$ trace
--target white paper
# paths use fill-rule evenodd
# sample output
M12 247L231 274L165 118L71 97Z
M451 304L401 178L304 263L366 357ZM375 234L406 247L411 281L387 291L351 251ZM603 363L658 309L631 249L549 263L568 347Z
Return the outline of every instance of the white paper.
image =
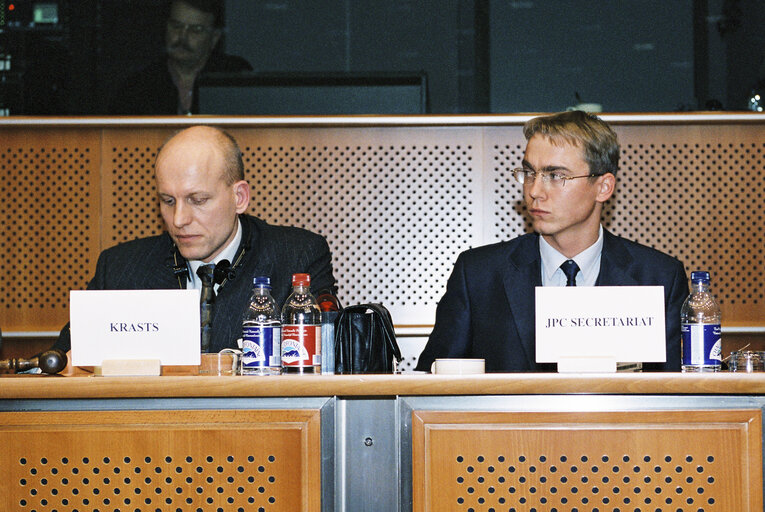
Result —
M199 365L201 361L200 350L200 290L104 290L74 291L70 293L70 319L72 362L73 366L100 366L103 360L159 359L163 365Z
M618 362L666 362L665 324L663 286L626 286L596 287L536 287L536 362L557 362L564 358L611 358Z

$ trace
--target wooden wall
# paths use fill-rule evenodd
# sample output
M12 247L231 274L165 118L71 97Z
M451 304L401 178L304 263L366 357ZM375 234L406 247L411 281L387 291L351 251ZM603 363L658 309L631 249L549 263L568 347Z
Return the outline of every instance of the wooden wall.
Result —
M525 145L520 126L530 116L432 117L405 118L231 119L186 118L109 120L10 119L0 123L0 197L4 198L0 216L3 285L0 295L0 328L5 332L54 332L68 320L68 292L87 286L100 250L126 240L157 233L162 229L153 182L153 162L159 145L178 128L202 122L223 126L237 138L244 152L247 177L253 190L250 212L271 222L301 226L321 233L329 239L343 303L378 301L389 307L398 326L429 326L457 254L468 248L515 237L528 230L520 191L509 172L520 163ZM616 195L607 206L604 222L611 231L664 251L684 261L687 271L703 269L712 273L712 287L723 306L723 327L758 328L765 324L765 117L741 116L604 116L617 130L623 152Z

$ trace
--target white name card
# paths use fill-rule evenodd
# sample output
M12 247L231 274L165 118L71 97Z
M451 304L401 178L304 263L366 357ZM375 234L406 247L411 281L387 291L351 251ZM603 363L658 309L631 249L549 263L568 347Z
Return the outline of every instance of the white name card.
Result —
M74 291L70 293L70 320L72 365L77 366L100 366L104 360L160 360L162 365L199 365L201 361L200 350L200 290L104 290Z
M616 286L612 287L536 287L536 362L558 362L560 371L615 371L617 362L666 362L665 326L663 286Z

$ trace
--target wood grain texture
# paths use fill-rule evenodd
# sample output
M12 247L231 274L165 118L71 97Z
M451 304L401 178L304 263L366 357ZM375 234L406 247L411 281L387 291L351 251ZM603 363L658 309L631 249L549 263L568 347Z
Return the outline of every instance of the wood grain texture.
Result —
M2 203L0 222L2 227L0 271L5 277L0 296L0 327L4 331L58 331L68 320L69 290L83 288L94 271L99 249L99 228L101 215L100 192L100 131L95 129L47 129L0 130L0 196Z
M264 378L245 376L222 377L209 376L113 377L72 377L24 375L16 376L0 376L0 399L44 398L215 397L276 397L283 396L308 397L352 396L503 395L587 394L732 395L765 395L765 373L754 374L721 372L716 374L619 373L615 374L491 374L463 376L416 374L386 375L316 375L296 376L286 375Z
M137 510L202 510L206 511L251 509L319 511L321 496L320 410L223 410L181 411L77 411L0 413L0 442L5 447L0 458L0 502L2 510L92 510L96 508Z
M418 512L462 509L495 510L606 510L672 510L760 512L763 504L762 472L761 410L709 410L560 413L437 411L412 411L413 460L413 510Z

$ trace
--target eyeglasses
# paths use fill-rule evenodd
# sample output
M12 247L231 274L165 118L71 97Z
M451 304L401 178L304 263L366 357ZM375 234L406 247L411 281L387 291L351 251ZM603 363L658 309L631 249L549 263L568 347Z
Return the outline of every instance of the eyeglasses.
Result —
M176 20L170 19L167 24L168 29L174 32L179 32L188 31L188 33L195 35L200 35L211 32L215 30L215 28L210 26L198 24L187 24L180 22Z
M574 179L594 177L599 175L592 174L577 176L566 176L557 172L546 172L536 171L525 168L517 168L512 170L512 174L517 182L523 185L532 185L538 176L540 177L544 185L556 188L563 188L566 182Z

